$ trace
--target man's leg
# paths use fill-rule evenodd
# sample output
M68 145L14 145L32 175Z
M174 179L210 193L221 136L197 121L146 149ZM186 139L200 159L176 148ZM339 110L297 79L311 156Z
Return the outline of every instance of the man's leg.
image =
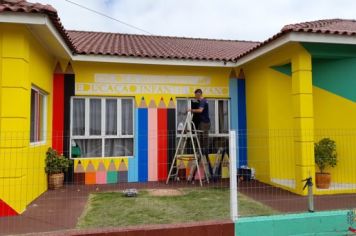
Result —
M206 158L207 164L209 171L209 176L211 176L212 170L209 159L209 137L210 123L207 123L201 122L199 128L202 133L199 140L200 140L201 149L202 153Z

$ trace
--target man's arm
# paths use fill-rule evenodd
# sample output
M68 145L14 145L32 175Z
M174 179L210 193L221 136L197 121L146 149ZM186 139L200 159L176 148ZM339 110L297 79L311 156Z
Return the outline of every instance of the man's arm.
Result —
M188 109L188 111L190 111L194 113L201 113L205 110L204 109L206 103L204 99L203 101L200 102L199 107L200 108L194 109Z
M200 108L196 109L188 109L188 111L190 111L194 113L202 113L204 109L205 108Z

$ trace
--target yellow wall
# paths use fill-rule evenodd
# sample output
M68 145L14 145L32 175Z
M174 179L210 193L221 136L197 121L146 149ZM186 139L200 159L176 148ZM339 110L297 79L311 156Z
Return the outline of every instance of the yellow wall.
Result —
M315 87L313 89L314 97L315 125L316 133L315 131L316 141L322 139L320 138L328 137L336 141L338 158L338 162L336 168L329 168L325 171L332 173L332 182L336 183L349 184L356 183L356 173L354 169L356 165L356 148L355 150L356 142L355 134L356 130L356 104L352 101L322 89Z
M194 95L194 90L197 88L207 88L204 94L205 97L229 97L229 82L228 77L231 69L225 68L190 67L161 66L149 65L134 65L126 64L104 63L73 62L73 67L76 77L76 95L103 96L135 96L138 105L142 97L145 97L147 105L151 99L155 100L156 104L158 104L162 96L167 106L169 98L184 97L190 97ZM192 84L186 84L183 82L180 84L173 84L169 82L162 83L154 86L157 92L147 92L151 87L144 87L145 91L143 92L139 91L135 85L141 84L142 86L144 80L133 82L127 87L121 88L125 92L121 93L119 88L116 93L109 87L108 92L104 92L97 90L93 87L89 88L89 85L98 85L102 84L95 81L95 74L107 74L112 75L119 81L121 81L121 75L131 75L137 78L141 75L164 76L191 76L197 78L201 78L202 83ZM177 87L184 92L174 93L170 93L165 89L168 87ZM103 87L111 83L104 84ZM151 79L146 78L146 81ZM184 89L188 87L187 91Z
M270 182L274 179L286 181L295 180L298 167L296 162L295 141L296 129L299 128L295 122L295 109L296 105L292 95L292 90L293 86L291 76L286 75L271 68L273 66L278 66L294 62L294 67L298 64L293 57L307 52L298 44L294 43L290 43L241 67L244 71L246 79L246 95L247 119L248 141L248 162L250 166L256 169L256 176L259 180L279 186L279 184ZM280 186L289 190L302 193L301 191L285 186Z
M47 149L51 144L52 110L52 77L55 61L25 27L20 25L0 24L1 38L0 64L1 68L0 81L0 113L1 111L0 124L1 139L0 146L0 198L8 204L19 213L23 212L28 204L46 190L46 176L44 170L44 165L45 153ZM30 106L31 86L34 85L48 93L47 100L47 136L46 143L41 145L35 146L30 146Z

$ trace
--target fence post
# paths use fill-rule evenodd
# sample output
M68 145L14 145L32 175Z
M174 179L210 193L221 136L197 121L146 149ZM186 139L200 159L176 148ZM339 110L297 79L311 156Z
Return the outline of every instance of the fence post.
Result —
M238 214L237 183L237 168L236 161L237 154L236 156L237 151L236 144L236 131L231 129L230 133L229 146L229 151L230 163L229 167L230 177L230 212L231 220L235 222L238 218Z

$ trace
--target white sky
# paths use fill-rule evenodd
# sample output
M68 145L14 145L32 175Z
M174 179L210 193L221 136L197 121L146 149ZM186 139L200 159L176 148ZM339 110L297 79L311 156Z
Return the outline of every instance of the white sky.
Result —
M336 18L356 19L356 0L70 0L136 26L154 34L161 35L194 37L247 40L262 41L275 34L286 24L295 23L312 20ZM144 34L143 32L137 31L119 23L75 6L63 0L27 0L29 1L50 4L56 8L63 24L66 29Z

